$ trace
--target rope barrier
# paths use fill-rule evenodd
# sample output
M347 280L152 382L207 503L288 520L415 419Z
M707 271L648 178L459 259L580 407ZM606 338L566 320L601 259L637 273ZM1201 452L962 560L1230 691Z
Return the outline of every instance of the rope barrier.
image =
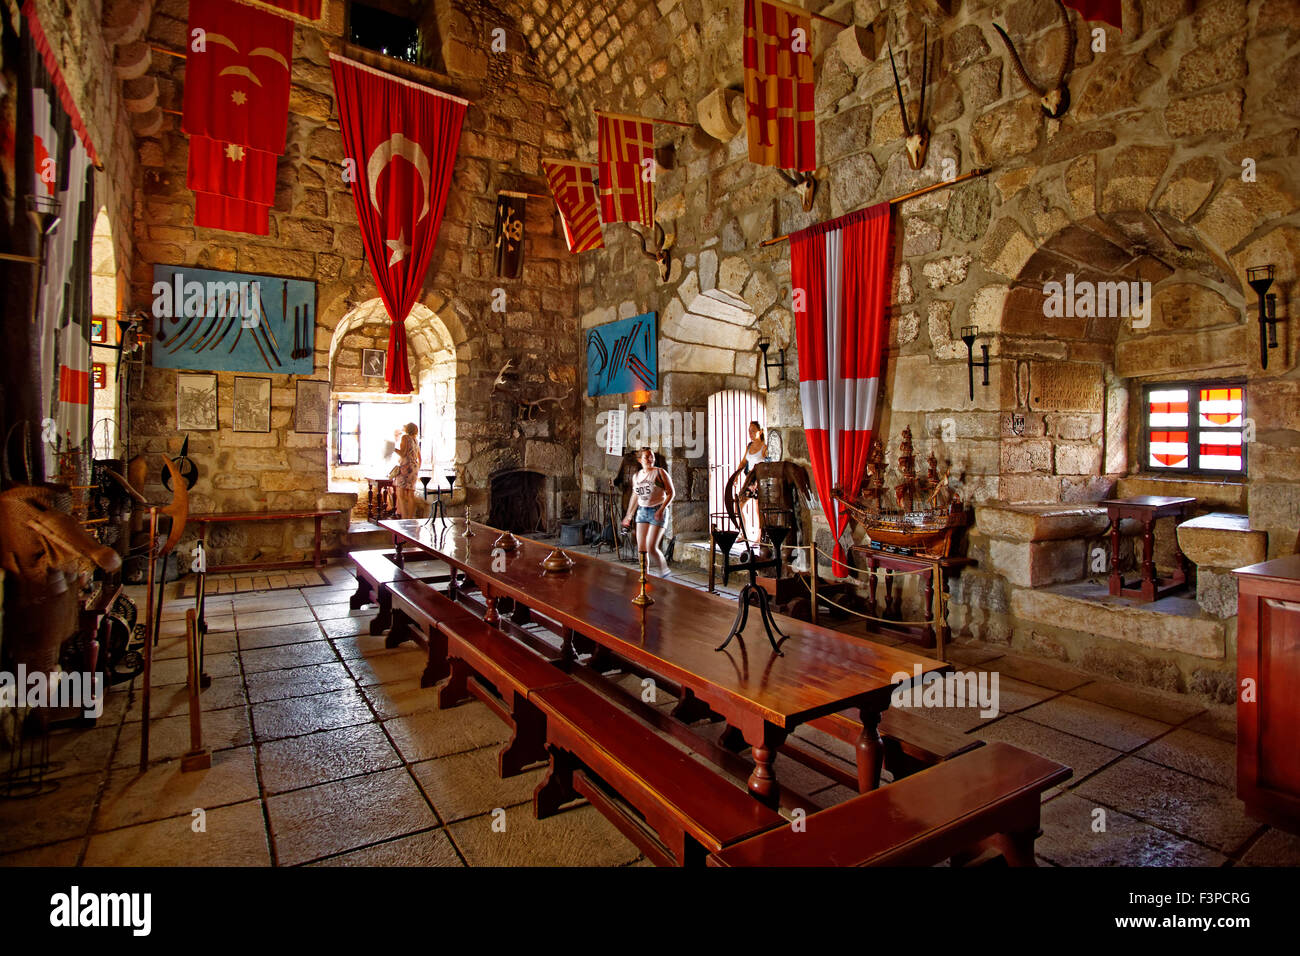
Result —
M913 626L931 626L936 622L932 619L912 620L899 620L868 615L842 605L821 594L817 594L816 599L830 606L865 620L887 624ZM800 575L799 580L811 594L811 588L808 581Z
M867 574L878 573L882 571L892 575L899 576L918 574L931 574L933 570L931 567L924 567L912 570L901 570L882 568L869 569L856 566L841 559L836 559L832 553L828 559L833 568L837 564L846 569ZM784 545L782 547L801 551L813 549L813 544L803 545L804 546ZM904 554L900 557L909 557Z

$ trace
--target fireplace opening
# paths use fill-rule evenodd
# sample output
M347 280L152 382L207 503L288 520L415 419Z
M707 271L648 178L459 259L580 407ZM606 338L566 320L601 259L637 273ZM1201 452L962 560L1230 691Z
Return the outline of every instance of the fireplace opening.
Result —
M530 470L516 469L499 472L490 477L489 523L492 527L528 535L547 532L547 510L546 475Z

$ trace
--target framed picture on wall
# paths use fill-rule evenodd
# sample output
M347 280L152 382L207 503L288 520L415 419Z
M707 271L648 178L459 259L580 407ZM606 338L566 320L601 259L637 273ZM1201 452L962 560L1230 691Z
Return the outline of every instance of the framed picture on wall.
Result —
M362 375L366 378L383 378L385 373L386 354L383 350L375 349L364 349L362 359Z
M92 381L94 389L102 389L106 387L107 381L107 376L106 363L101 363L97 362L92 364Z
M91 322L90 339L93 344L108 344L107 321L101 317L92 317Z
M294 428L297 433L324 434L329 431L329 407L330 385L329 381L309 380L298 380L297 385Z
M256 432L265 433L270 431L271 380L267 378L247 377L237 376L234 381L234 396L232 410L232 424L234 432Z
M199 430L216 430L218 426L217 405L217 376L212 374L177 373L177 427L178 431Z

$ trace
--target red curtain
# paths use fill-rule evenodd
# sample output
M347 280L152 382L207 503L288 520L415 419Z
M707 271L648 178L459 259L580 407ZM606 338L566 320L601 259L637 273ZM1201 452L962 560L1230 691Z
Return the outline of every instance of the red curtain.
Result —
M848 514L830 494L837 487L847 496L855 495L860 487L873 432L890 289L889 259L892 247L891 205L883 203L798 232L791 237L791 269L794 292L801 400L814 484L835 540L832 565L835 576L847 575L840 540L847 526Z
M447 200L467 101L397 78L332 54L331 63L345 156L354 162L353 196L366 254L382 299L392 320L385 376L390 394L410 394L411 388L404 323L419 296L432 255Z

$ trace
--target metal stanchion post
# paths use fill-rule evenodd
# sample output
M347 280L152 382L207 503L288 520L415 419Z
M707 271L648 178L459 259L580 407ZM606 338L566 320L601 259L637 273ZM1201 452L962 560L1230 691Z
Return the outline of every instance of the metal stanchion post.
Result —
M811 598L811 620L814 625L819 624L819 616L817 594L818 572L817 551L815 540L810 544L810 572L811 578L810 582Z

